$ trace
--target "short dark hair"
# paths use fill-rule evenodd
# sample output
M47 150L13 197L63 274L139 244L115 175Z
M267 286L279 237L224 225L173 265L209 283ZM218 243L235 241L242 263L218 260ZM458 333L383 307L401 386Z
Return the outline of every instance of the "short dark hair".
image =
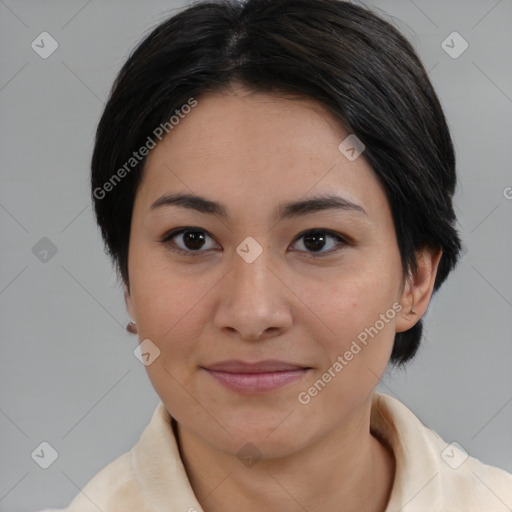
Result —
M251 91L314 99L328 109L350 133L355 134L365 146L364 155L385 188L392 212L404 273L414 272L417 264L415 252L426 247L443 250L434 288L438 289L456 263L460 249L460 241L454 226L456 221L452 203L456 182L454 148L442 108L422 63L411 45L392 24L364 7L339 0L213 0L196 3L161 23L137 46L119 72L97 129L92 165L91 191L97 220L106 246L124 283L129 287L128 256L131 218L136 191L142 175L145 158L133 159L133 152L148 143L157 126L170 128L169 120L176 110L208 91L220 91L238 83ZM391 359L398 366L414 356L419 346L423 329L421 320L408 331L396 334Z

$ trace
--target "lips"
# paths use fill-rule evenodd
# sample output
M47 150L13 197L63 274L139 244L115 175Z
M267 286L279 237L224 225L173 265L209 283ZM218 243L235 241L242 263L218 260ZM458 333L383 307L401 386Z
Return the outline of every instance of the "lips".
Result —
M259 393L271 391L292 383L303 378L311 368L292 363L275 360L266 360L252 363L236 360L229 360L202 367L206 372L218 382L230 389L239 393Z
M229 360L205 366L205 368L212 371L218 371L230 373L267 373L274 372L291 371L305 369L309 369L310 367L300 365L276 360L267 360L251 363L238 360Z

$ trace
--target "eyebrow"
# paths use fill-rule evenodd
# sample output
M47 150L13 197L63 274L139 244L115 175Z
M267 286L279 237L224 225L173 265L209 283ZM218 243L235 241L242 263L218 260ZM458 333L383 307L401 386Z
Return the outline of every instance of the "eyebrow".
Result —
M331 210L341 210L366 215L367 213L363 207L345 198L334 195L321 195L279 205L278 210L277 217L281 220L302 216L320 211ZM157 199L150 207L150 211L166 206L175 206L193 210L205 214L212 215L223 218L229 217L226 207L220 203L205 198L194 194L181 194L166 194Z

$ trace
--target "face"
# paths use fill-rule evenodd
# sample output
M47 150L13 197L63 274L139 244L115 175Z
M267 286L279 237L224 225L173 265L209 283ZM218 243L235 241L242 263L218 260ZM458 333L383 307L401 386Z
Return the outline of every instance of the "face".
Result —
M388 363L396 330L402 330L401 300L404 292L404 280L392 217L385 192L363 155L351 162L337 147L349 135L329 113L312 100L292 100L240 90L230 93L210 93L199 98L197 106L150 152L134 204L128 260L130 287L126 306L136 322L140 340L149 339L161 353L146 369L154 388L180 426L217 449L234 454L250 440L260 451L277 457L305 448L347 423L365 405ZM209 202L176 200L176 195L195 195ZM259 363L272 360L273 364L249 367L235 363Z

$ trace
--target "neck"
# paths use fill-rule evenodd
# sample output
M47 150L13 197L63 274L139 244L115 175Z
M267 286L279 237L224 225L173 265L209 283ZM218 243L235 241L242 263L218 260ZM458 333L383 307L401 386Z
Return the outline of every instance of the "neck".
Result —
M203 440L178 425L178 445L191 485L205 512L233 512L241 510L248 512L262 511L301 512L305 510L354 512L362 510L370 512L384 512L391 492L395 470L392 452L371 435L369 427L371 399L349 421L318 441L312 443L305 449L281 458L261 459L249 467L245 466L236 455L220 451Z

